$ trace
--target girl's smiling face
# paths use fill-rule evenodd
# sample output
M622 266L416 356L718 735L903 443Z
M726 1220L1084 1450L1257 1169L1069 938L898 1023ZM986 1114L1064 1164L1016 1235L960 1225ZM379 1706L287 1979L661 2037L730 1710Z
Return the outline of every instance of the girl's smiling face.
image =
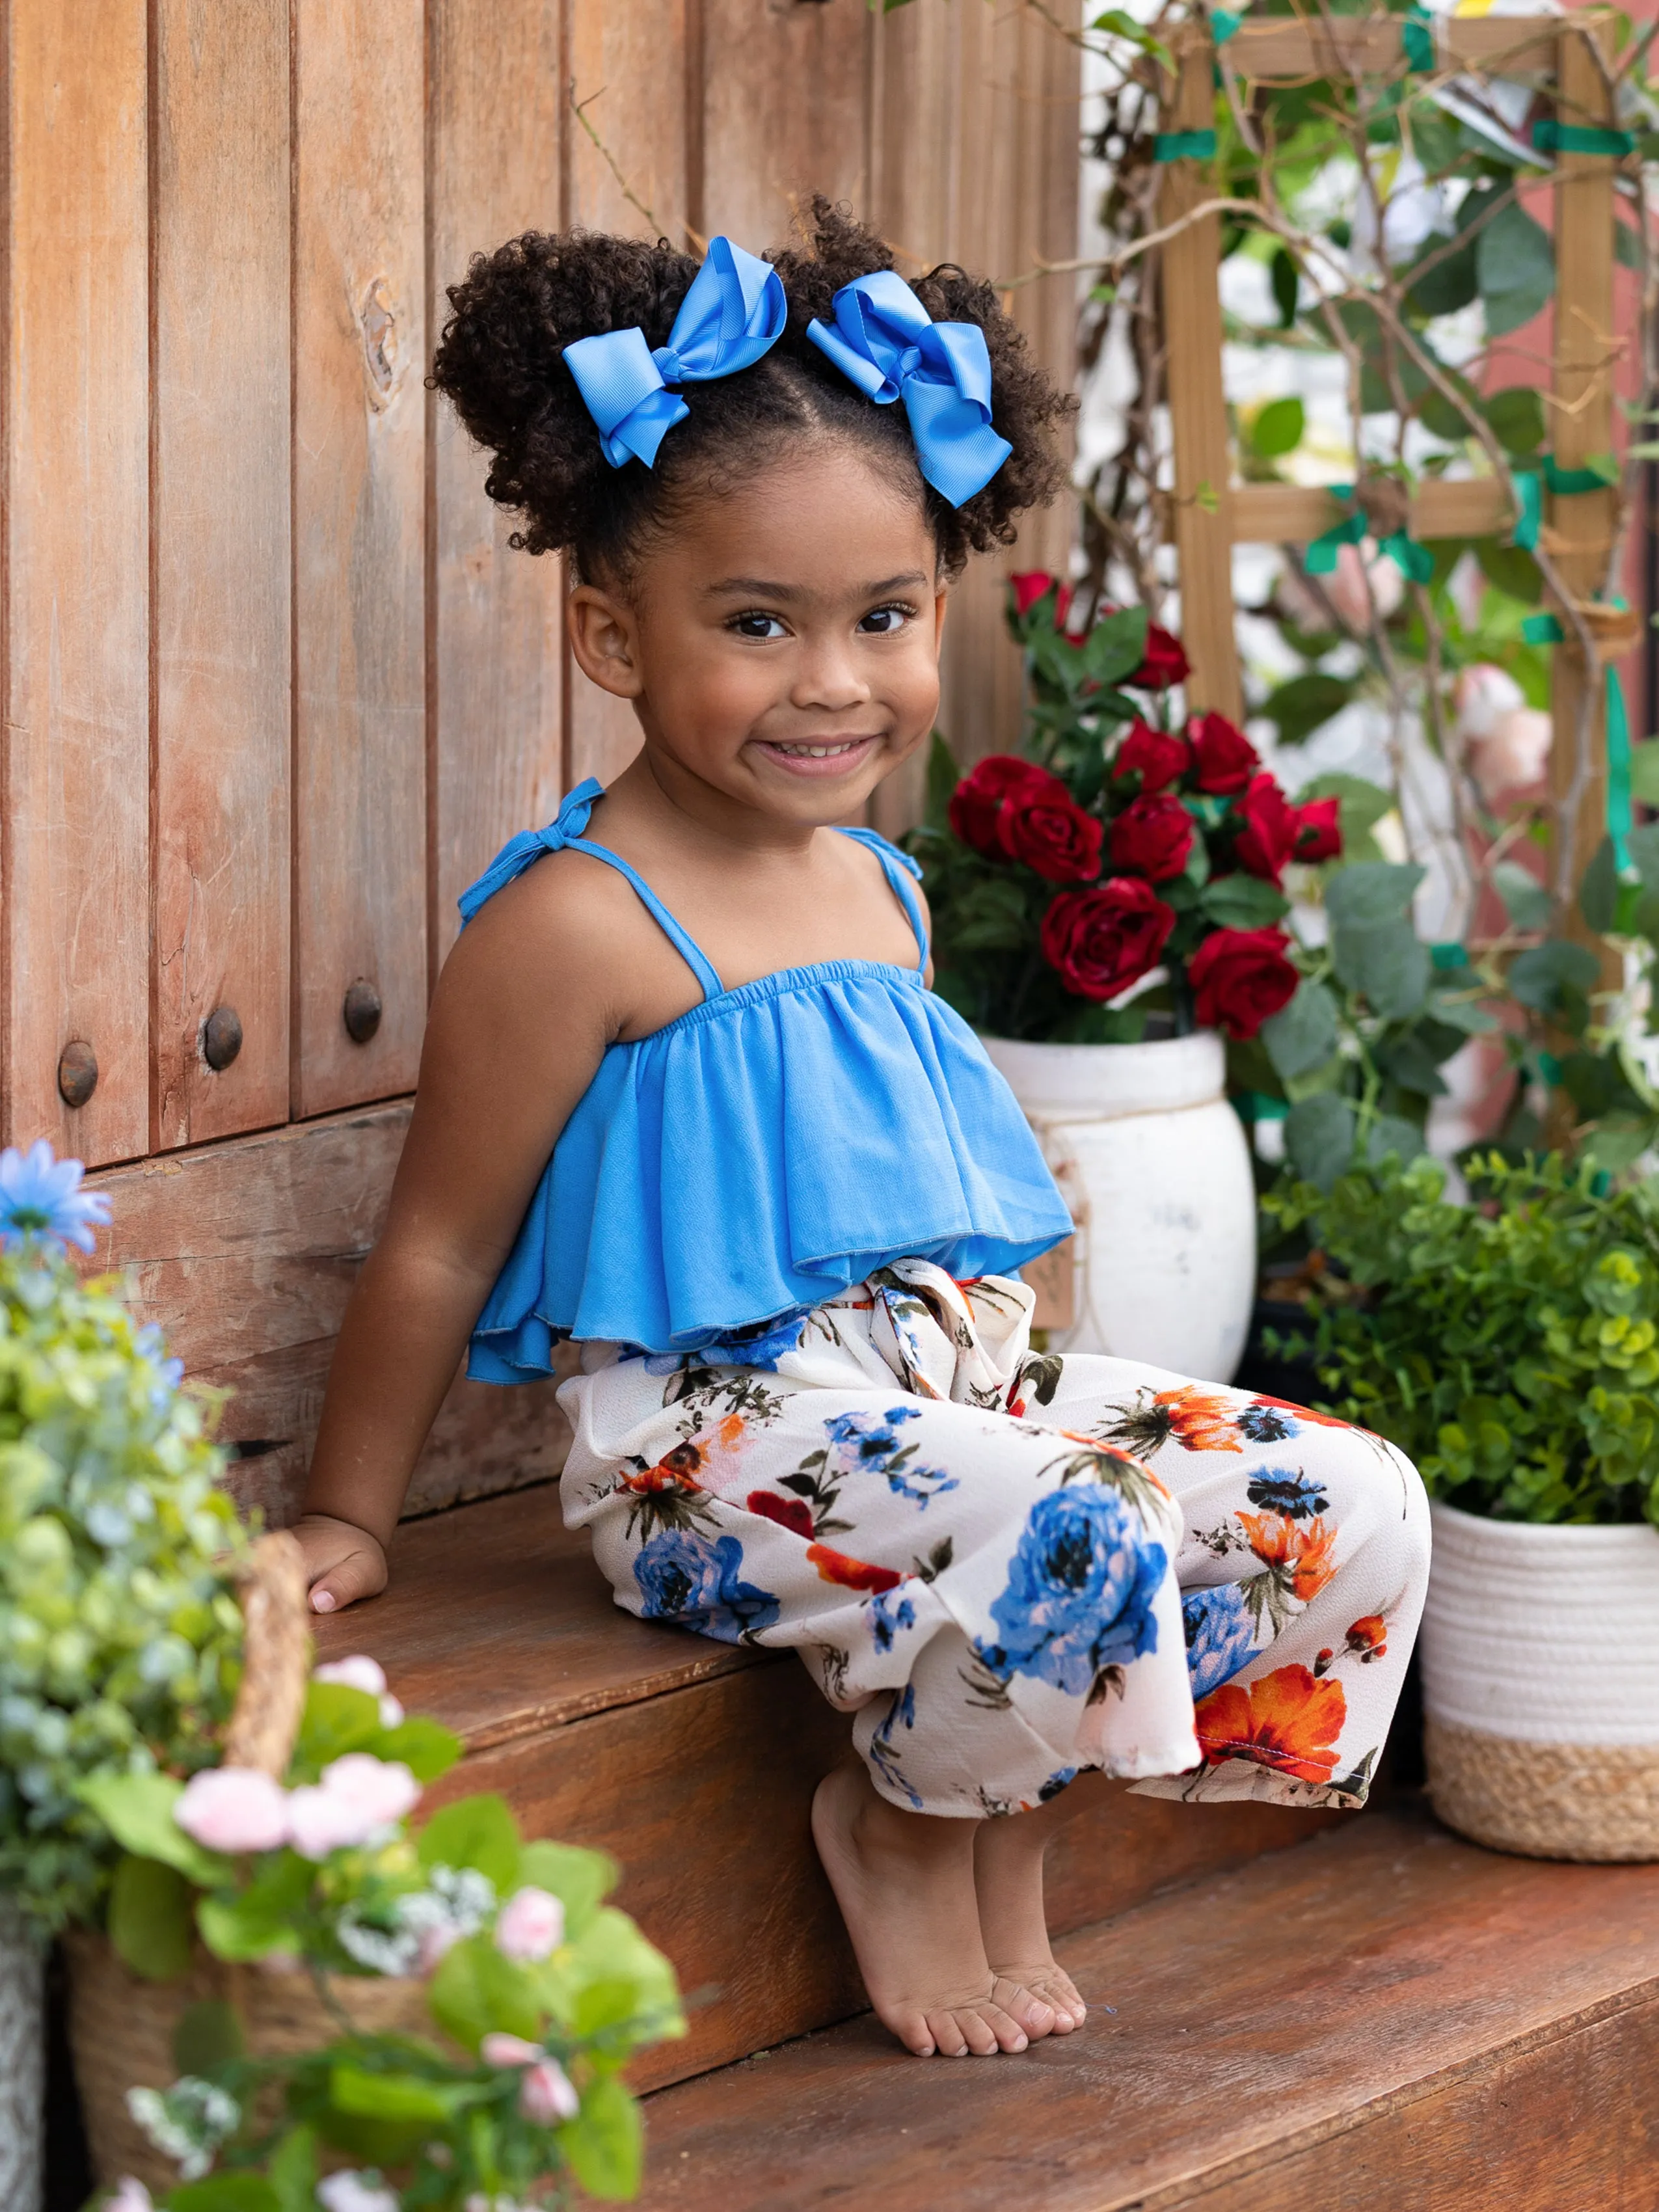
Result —
M672 793L689 779L764 816L805 829L848 819L872 789L929 736L939 705L938 653L945 605L933 536L913 485L888 481L858 449L828 441L801 449L738 485L707 492L642 553L625 586L598 580L574 592L568 614L574 657L593 682L634 703L658 777Z

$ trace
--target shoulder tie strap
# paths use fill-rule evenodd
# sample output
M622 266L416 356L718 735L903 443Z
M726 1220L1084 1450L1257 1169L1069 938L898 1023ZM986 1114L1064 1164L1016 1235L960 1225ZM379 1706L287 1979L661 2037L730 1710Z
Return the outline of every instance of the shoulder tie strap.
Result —
M926 970L930 949L921 904L915 888L923 873L921 864L874 831L861 828L847 828L841 832L869 849L877 856L890 888L907 913L920 950L919 969Z

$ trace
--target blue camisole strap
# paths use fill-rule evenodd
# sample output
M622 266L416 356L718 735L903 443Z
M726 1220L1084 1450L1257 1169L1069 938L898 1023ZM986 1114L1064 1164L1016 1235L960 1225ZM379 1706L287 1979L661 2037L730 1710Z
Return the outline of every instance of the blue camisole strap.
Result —
M919 863L874 831L861 828L847 828L841 832L859 842L877 855L890 885L909 919L920 950L919 969L926 970L931 948L915 885L923 873Z
M713 965L641 877L620 855L581 835L604 787L592 777L576 787L563 801L556 821L542 830L520 833L502 848L484 874L462 894L459 902L464 926L490 897L546 853L574 849L603 862L620 872L691 969L707 1000L721 995L724 988Z

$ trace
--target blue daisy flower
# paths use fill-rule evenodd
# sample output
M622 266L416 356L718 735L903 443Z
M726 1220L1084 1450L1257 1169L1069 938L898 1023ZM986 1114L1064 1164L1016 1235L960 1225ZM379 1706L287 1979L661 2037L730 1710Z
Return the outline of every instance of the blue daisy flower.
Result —
M51 1144L40 1139L25 1155L11 1146L0 1152L0 1243L12 1243L33 1237L52 1237L90 1254L94 1249L94 1226L106 1224L110 1218L109 1201L103 1194L82 1191L83 1164L75 1159L57 1160Z
M1302 1425L1287 1408L1258 1401L1245 1407L1237 1416L1237 1425L1240 1432L1252 1442L1266 1444L1288 1440L1300 1433Z
M1087 1695L1104 1669L1157 1650L1157 1626L1152 1607L1170 1565L1165 1547L1148 1537L1142 1522L1115 1490L1103 1485L1074 1484L1048 1493L1031 1510L1010 1565L1007 1588L990 1607L1001 1642L977 1647L987 1665L1004 1681L1015 1672L1033 1675L1073 1695Z
M1249 1501L1261 1510L1279 1513L1295 1521L1312 1517L1329 1510L1329 1498L1321 1483L1292 1468L1269 1468L1259 1470L1248 1480L1247 1491Z
M1239 1585L1230 1583L1188 1591L1182 1599L1182 1615L1190 1686L1194 1700L1200 1699L1238 1673L1255 1653L1255 1626Z

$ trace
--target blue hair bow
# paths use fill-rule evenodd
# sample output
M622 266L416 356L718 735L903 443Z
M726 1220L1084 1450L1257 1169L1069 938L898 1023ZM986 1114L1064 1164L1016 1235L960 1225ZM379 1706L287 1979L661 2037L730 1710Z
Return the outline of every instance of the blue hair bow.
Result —
M638 325L580 339L566 347L563 356L600 434L605 457L616 468L635 457L652 467L664 434L689 415L689 408L667 386L724 378L755 363L775 344L785 328L787 309L783 287L775 270L723 237L716 236L677 314L665 346L652 349Z
M808 324L808 337L854 384L878 405L903 398L923 476L952 506L958 507L988 484L1013 450L991 427L991 368L983 331L975 323L934 323L912 289L893 270L879 270L857 278L834 294L834 327L815 319Z

